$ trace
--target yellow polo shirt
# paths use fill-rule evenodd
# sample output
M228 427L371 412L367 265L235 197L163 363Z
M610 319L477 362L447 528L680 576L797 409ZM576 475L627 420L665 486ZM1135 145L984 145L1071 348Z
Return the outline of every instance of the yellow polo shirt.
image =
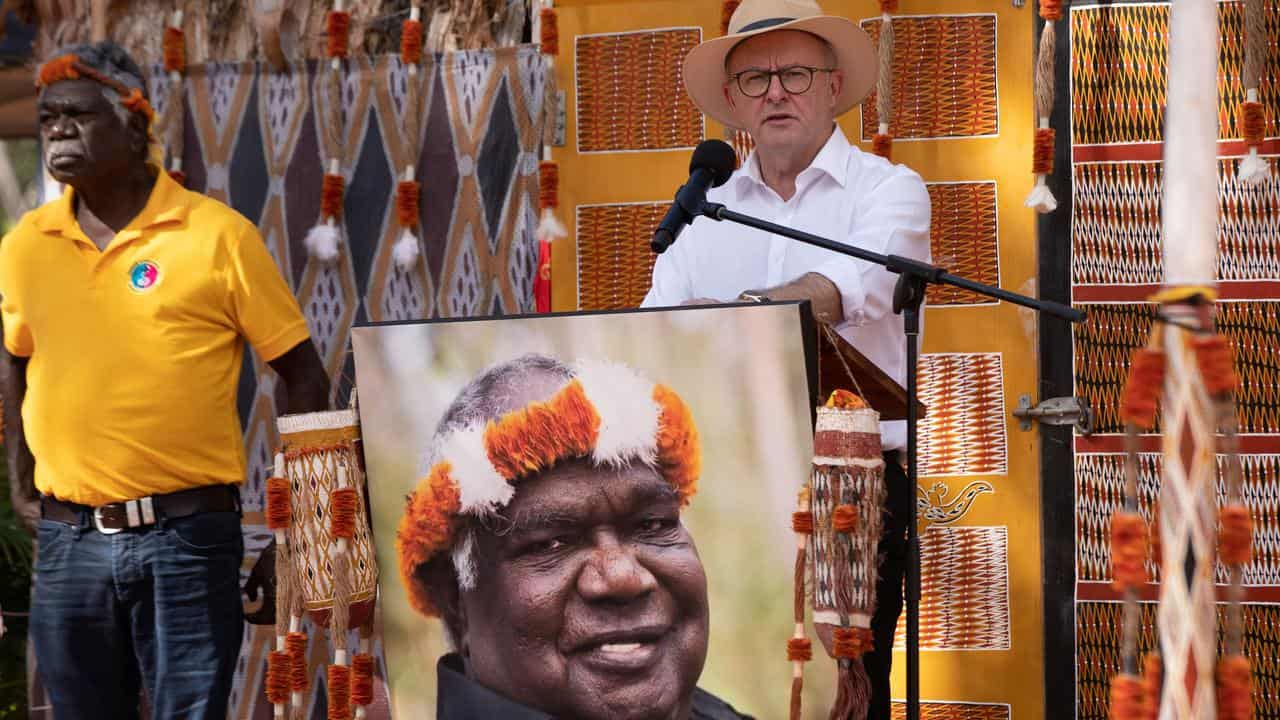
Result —
M72 192L27 214L0 243L0 301L6 349L14 355L29 357L27 394L21 411L27 440L36 461L35 484L40 491L66 501L96 505L211 484L241 482L246 468L236 401L245 338L263 360L271 361L310 337L304 317L254 225L226 205L181 187L162 171L143 211L100 252L81 230L73 212Z

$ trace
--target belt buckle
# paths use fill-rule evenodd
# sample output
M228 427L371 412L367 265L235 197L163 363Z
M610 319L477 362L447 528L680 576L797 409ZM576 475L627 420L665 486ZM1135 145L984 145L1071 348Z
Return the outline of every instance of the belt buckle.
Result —
M107 528L102 525L102 506L94 507L93 514L93 522L96 529L103 535L112 535L121 532L124 528Z

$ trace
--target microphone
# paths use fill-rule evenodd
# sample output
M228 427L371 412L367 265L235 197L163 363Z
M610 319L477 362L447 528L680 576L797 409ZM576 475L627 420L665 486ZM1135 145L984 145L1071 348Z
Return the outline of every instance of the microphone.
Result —
M681 231L699 215L709 187L718 187L724 184L734 171L737 159L734 149L724 141L713 139L699 143L692 154L690 165L690 179L677 191L672 205L654 233L650 246L654 252L660 254L673 244Z

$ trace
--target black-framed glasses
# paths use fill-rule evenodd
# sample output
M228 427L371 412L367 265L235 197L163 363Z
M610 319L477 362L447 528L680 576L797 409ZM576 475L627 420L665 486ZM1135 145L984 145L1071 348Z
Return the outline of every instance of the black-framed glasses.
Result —
M796 95L806 93L812 85L814 74L818 72L832 72L836 68L826 68L798 65L792 65L774 70L750 69L735 74L731 76L740 91L747 97L756 98L765 95L771 86L773 77L777 76L783 89L790 94Z

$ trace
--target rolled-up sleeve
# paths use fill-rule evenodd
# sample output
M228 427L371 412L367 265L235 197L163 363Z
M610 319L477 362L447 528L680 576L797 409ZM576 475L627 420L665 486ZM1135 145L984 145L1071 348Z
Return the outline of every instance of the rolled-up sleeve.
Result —
M853 214L851 228L845 239L846 244L890 255L898 255L924 261L930 261L929 233L931 214L930 200L926 187L918 174L902 166L895 166L893 173L858 203L865 209ZM892 312L892 301L896 275L873 263L846 257L832 258L813 270L833 282L841 294L844 322L857 326L872 322Z

